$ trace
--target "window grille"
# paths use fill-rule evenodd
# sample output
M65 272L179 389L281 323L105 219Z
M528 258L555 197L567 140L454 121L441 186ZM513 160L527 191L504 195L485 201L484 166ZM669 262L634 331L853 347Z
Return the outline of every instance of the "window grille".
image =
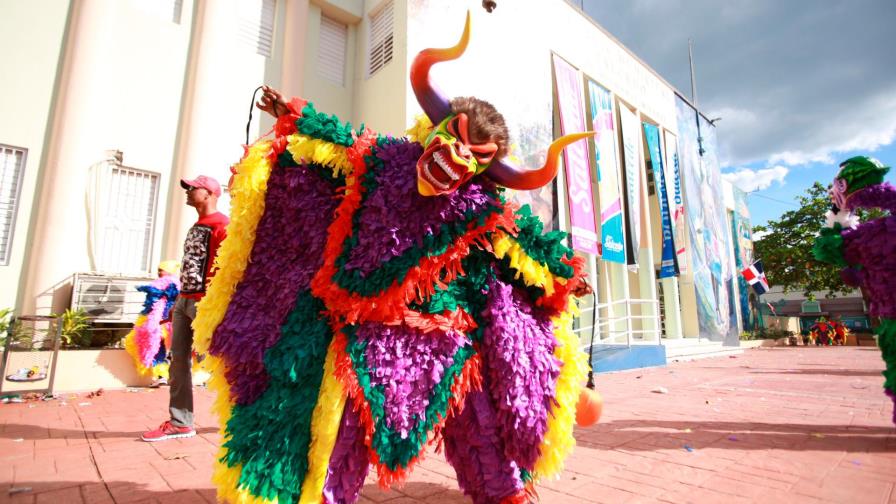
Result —
M321 19L318 55L318 72L321 77L339 86L345 86L345 66L348 31L348 26L324 15Z
M8 265L10 257L17 211L19 203L23 173L28 150L4 145L0 145L0 265Z
M368 59L369 60L367 76L371 77L393 59L393 27L394 9L393 2L389 0L381 9L371 16Z
M237 0L238 14L238 36L241 41L258 54L265 57L270 57L272 53L275 11L276 7L276 0Z
M105 202L100 228L100 242L97 248L97 265L102 272L124 274L150 271L158 192L159 174L120 166L113 166L109 172L108 193L104 198Z
M183 5L183 0L133 0L141 11L176 24L180 24Z

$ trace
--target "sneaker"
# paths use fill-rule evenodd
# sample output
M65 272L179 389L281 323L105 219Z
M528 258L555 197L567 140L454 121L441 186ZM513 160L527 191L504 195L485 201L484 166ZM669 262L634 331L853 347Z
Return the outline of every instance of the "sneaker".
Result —
M159 428L142 434L141 439L147 442L152 442L161 441L169 439L194 437L196 433L192 427L179 427L174 425L169 421L165 421Z
M158 388L163 385L168 385L168 382L166 378L162 377L156 377L149 386L151 388Z

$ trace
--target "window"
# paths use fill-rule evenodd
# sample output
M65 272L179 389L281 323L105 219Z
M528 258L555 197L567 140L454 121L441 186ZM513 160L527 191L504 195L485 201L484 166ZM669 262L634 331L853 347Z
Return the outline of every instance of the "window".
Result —
M129 273L146 272L150 270L159 178L158 174L112 164L105 173L106 182L99 208L103 210L101 218L97 223L99 235L96 251L97 266L100 271L112 273Z
M383 7L371 16L369 46L369 60L367 76L369 77L373 75L392 60L393 52L393 2L389 0Z
M180 24L183 5L183 0L134 0L138 8L145 13L150 14L162 19L172 22L176 24Z
M270 57L272 53L275 9L277 0L238 0L237 4L238 24L238 36L242 42L261 56Z
M345 82L345 65L348 30L348 26L324 15L321 19L318 56L318 72L320 76L332 83L343 86Z
M26 157L27 150L8 146L0 145L0 265L7 265L10 259L13 235Z

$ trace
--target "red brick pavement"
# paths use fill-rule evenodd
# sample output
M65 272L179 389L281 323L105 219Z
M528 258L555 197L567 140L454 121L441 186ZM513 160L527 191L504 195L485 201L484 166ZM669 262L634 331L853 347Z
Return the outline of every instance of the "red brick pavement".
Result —
M862 347L832 348L782 348L750 350L736 358L718 358L600 376L597 382L606 402L603 420L593 428L575 430L578 445L560 479L539 486L542 503L708 502L807 503L827 502L896 504L896 431L890 423L890 403L881 392L881 362L877 349ZM63 400L0 405L0 503L215 503L209 476L219 439L214 419L207 413L212 397L205 389L196 388L198 437L150 444L137 441L139 433L160 423L167 410L167 390L113 391L96 398L66 395ZM430 454L403 488L384 493L371 482L364 487L361 502L394 504L467 502L454 482L453 471L440 455ZM667 395L650 392L659 385L668 389Z

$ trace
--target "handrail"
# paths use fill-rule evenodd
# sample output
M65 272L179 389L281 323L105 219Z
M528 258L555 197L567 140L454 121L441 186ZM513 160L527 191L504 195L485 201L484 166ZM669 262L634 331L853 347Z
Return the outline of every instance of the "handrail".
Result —
M621 324L625 324L624 332L627 346L632 346L632 335L653 334L658 345L661 337L660 307L657 299L621 299L605 303L598 304L583 308L580 313L591 313L595 323L578 327L574 332L581 333L590 330L593 335L597 335L597 342L617 339L622 332L614 329ZM652 327L648 328L635 329L632 321L652 321ZM645 316L642 308L646 305L652 307L651 314ZM632 314L634 305L642 307L639 315ZM610 309L620 305L624 306L624 310ZM599 316L603 310L605 316ZM602 335L606 332L607 336Z

